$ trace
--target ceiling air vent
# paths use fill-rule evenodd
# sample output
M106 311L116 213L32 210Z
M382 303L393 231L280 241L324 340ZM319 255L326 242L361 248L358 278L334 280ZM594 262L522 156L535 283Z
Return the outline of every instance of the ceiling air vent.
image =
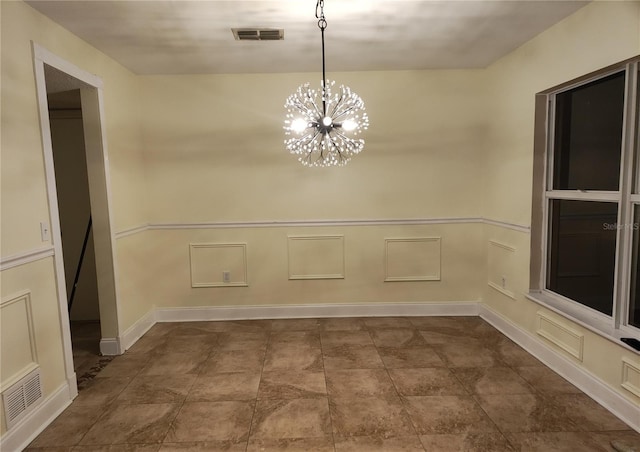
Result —
M233 28L231 29L236 40L263 41L284 40L284 29L252 28Z

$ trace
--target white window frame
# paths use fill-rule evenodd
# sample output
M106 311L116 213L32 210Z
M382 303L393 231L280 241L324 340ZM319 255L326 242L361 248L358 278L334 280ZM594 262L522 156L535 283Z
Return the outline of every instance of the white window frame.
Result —
M536 97L536 117L534 147L534 181L533 194L530 291L527 297L562 315L566 316L593 331L629 348L618 340L622 337L634 337L640 339L640 329L629 324L629 311L631 282L633 229L629 225L640 222L640 218L633 218L634 205L640 205L640 125L638 125L640 105L640 94L637 89L640 66L640 56L627 60L540 93ZM553 173L554 151L555 104L557 95L622 71L626 74L625 83L623 131L621 157L619 191L552 190L551 186ZM610 316L547 289L547 269L549 252L549 202L556 199L617 203L618 209L617 224L626 226L617 228L614 277L613 312Z

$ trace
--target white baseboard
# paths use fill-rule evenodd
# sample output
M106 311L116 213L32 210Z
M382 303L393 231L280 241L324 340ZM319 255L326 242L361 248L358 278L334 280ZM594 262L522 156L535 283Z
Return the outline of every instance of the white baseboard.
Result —
M541 361L550 368L569 381L636 431L640 432L640 417L637 405L616 392L600 379L556 352L525 330L510 321L483 303L479 308L479 316L485 320Z
M39 406L21 420L4 434L0 442L0 450L8 452L21 451L25 448L58 416L71 404L73 398L70 393L66 382L39 404Z
M222 307L193 307L156 309L156 322L208 321L221 320L244 320L267 319L300 318L390 316L478 316L478 301L466 302L382 303L304 305L244 306Z
M120 340L117 338L102 338L100 342L100 352L102 355L109 356L118 355L122 354L124 350L122 348L120 344Z
M123 352L127 350L151 328L156 322L156 313L155 309L152 309L136 322L123 333L120 338L120 346Z

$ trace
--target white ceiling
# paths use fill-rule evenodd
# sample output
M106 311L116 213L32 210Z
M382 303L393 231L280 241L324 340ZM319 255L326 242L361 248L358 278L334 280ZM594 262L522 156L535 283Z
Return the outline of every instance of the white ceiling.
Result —
M147 0L121 1L74 0L68 1L47 0L26 2L137 74L262 73L319 71L321 67L320 34L315 17L316 0ZM325 0L327 71L405 70L410 69L475 68L485 67L586 4L582 1L474 0ZM231 27L257 27L284 28L284 41L235 41Z

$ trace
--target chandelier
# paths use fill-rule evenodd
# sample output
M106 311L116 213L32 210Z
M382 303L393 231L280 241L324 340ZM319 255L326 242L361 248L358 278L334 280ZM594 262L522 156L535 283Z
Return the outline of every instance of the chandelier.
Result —
M318 0L315 13L321 33L322 45L322 81L319 89L312 89L309 83L305 83L286 99L285 106L287 111L284 128L286 136L292 136L284 141L286 148L290 153L298 156L298 160L305 166L320 167L345 165L355 155L361 152L364 146L364 139L355 137L368 128L369 122L362 99L348 87L341 85L334 91L335 82L326 79L325 64L325 49L324 34L327 24L324 14L324 0Z

